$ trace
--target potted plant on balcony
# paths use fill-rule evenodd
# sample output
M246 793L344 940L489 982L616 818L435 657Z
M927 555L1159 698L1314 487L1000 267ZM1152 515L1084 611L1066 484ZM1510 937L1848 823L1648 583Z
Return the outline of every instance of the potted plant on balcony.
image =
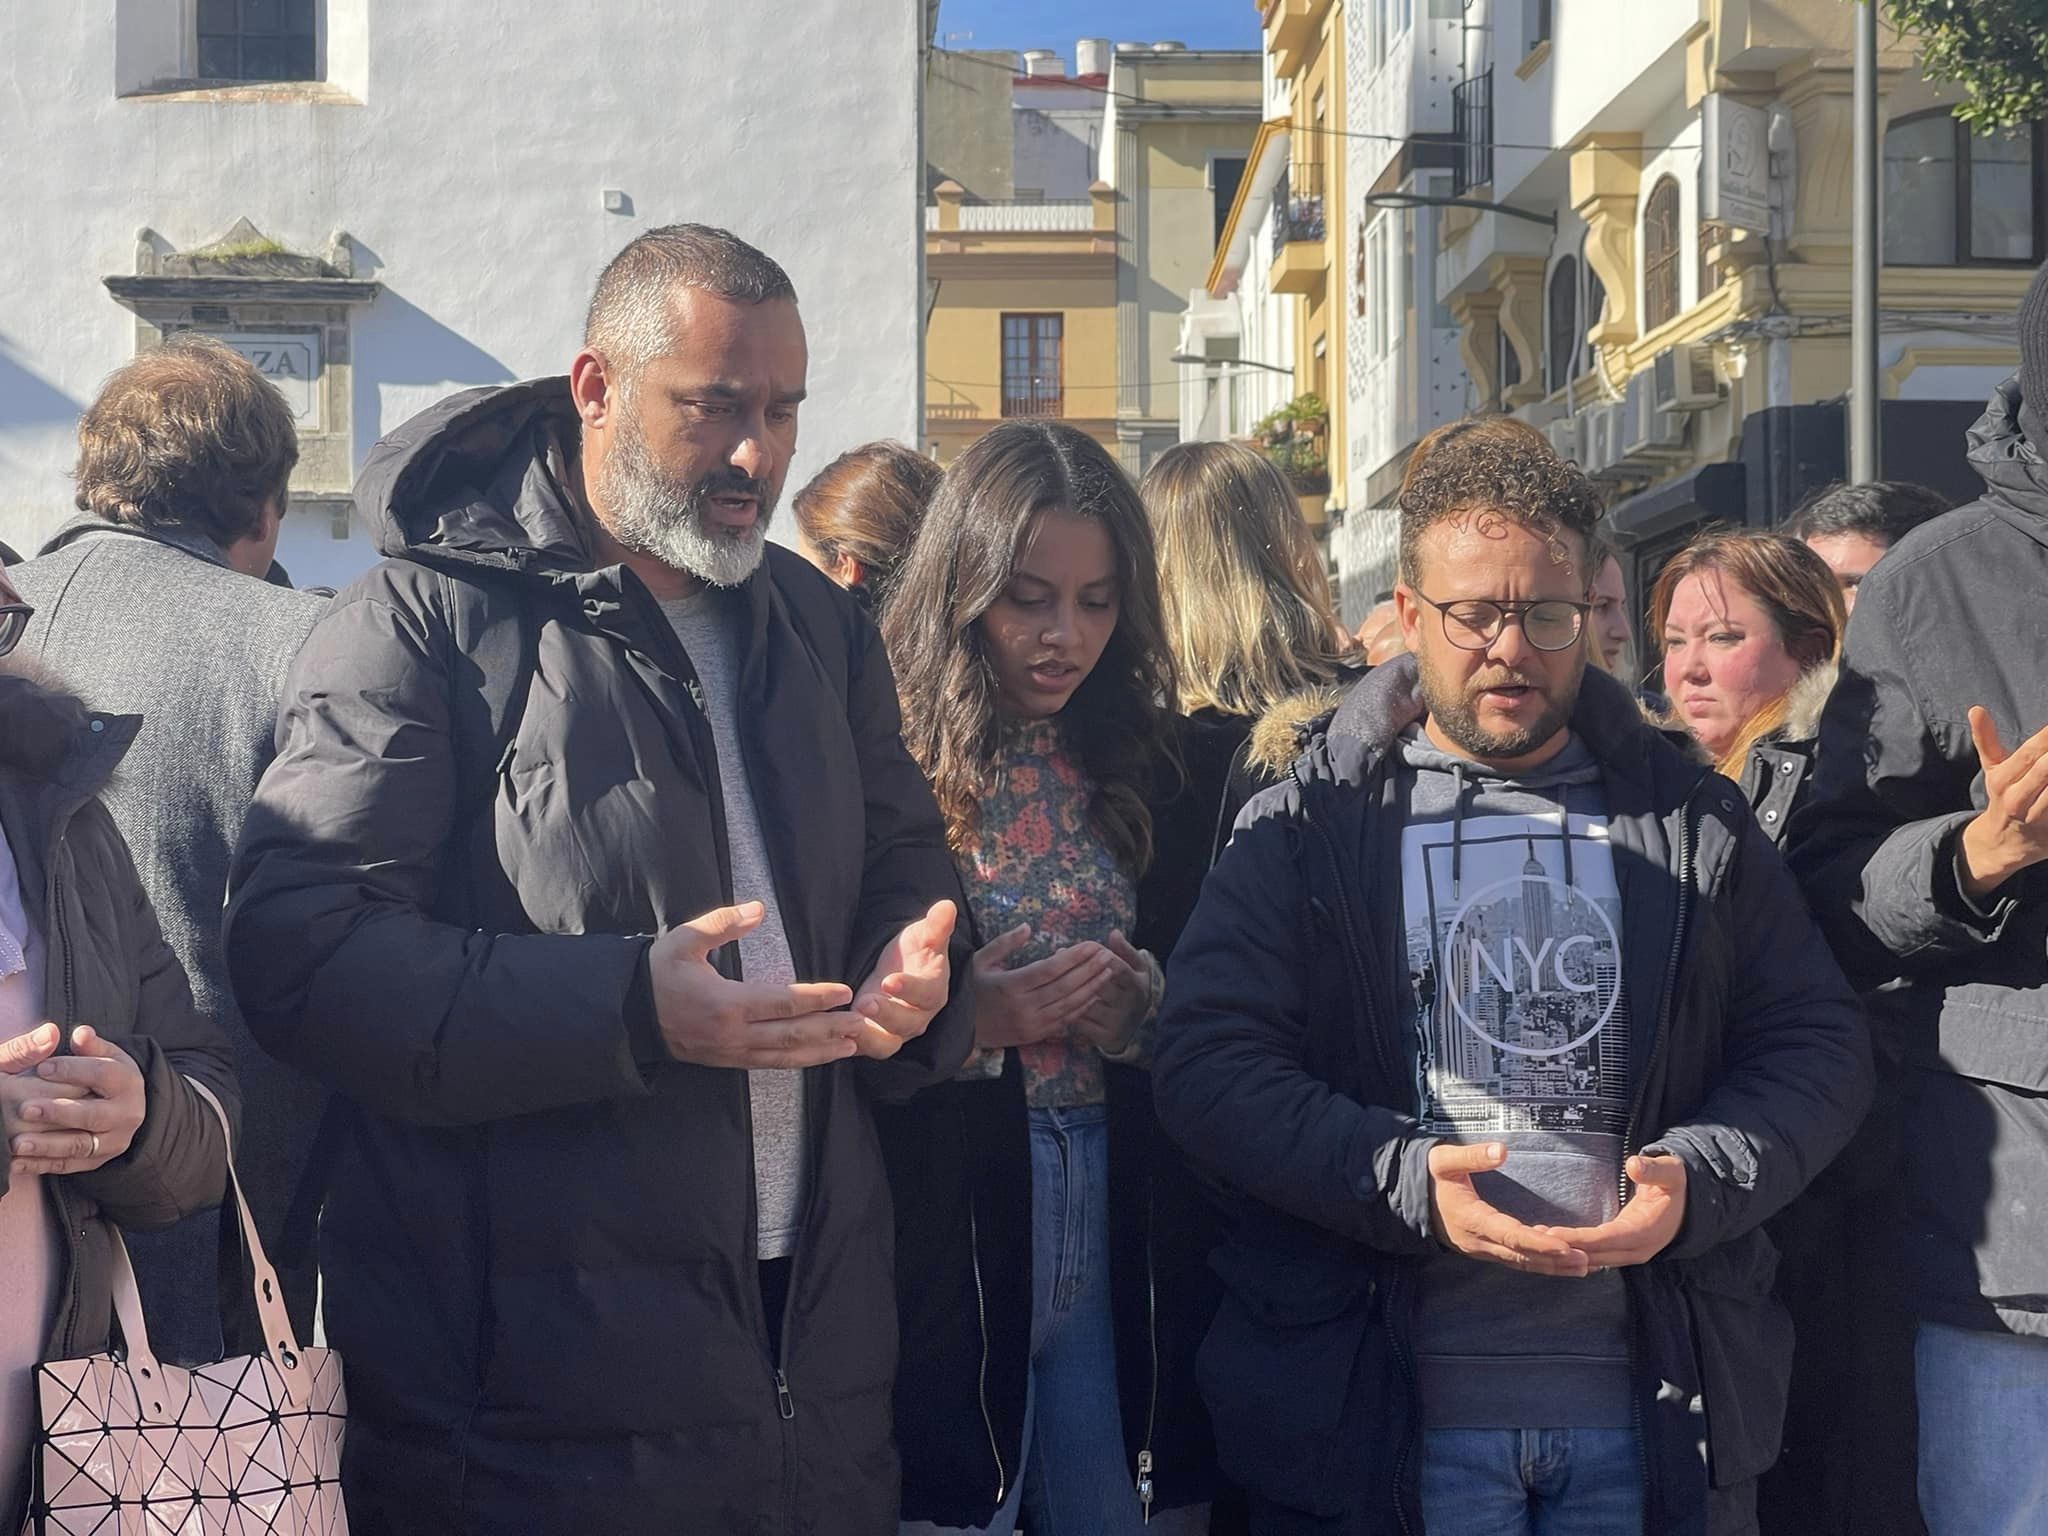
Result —
M1298 431L1320 438L1326 434L1329 422L1328 408L1320 396L1313 393L1305 393L1294 400L1287 408Z
M1330 486L1327 459L1313 438L1304 433L1297 432L1280 443L1267 445L1266 456L1287 475L1299 497L1327 496Z

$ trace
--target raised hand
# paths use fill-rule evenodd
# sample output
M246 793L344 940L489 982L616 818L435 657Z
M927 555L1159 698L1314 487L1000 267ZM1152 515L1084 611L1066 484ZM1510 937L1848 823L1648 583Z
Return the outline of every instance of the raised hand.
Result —
M2016 874L2048 859L2048 728L2044 728L2008 755L1989 712L1978 706L1969 710L1970 733L1984 774L1988 804L1964 829L1959 842L1958 875L1965 894L1980 902Z
M92 1171L124 1155L144 1122L147 1106L145 1079L131 1056L84 1025L72 1031L72 1055L48 1057L32 1068L34 1086L37 1095L19 1104L18 1115L23 1129L9 1138L10 1172L33 1175L59 1175Z
M1031 940L1030 926L1021 925L997 937L978 951L974 960L976 1044L986 1050L1040 1043L1065 1033L1110 984L1117 958L1102 946L1088 941L1063 948L1046 958L1016 969L1007 969L1008 962Z
M856 1041L860 1054L876 1059L892 1057L908 1041L920 1037L947 1002L950 982L949 944L957 921L957 910L951 901L940 901L923 918L907 926L883 952L853 1002L853 1014L866 1024Z
M758 927L766 913L762 903L751 902L710 912L660 936L651 947L650 966L658 1024L669 1053L678 1061L713 1067L749 1069L804 1068L844 1059L854 1054L868 1021L847 1011L853 991L841 983L798 983L786 985L730 980L718 972L709 958L719 948Z
M1674 1241L1683 1223L1687 1198L1687 1173L1683 1161L1667 1154L1643 1154L1628 1158L1625 1171L1636 1186L1636 1195L1612 1220L1592 1228L1536 1228L1570 1244L1600 1269L1615 1268L1649 1262Z
M1532 1273L1574 1278L1584 1277L1592 1267L1587 1255L1564 1237L1515 1220L1484 1200L1473 1185L1474 1174L1499 1170L1508 1159L1506 1148L1498 1143L1467 1145L1440 1143L1430 1149L1428 1158L1435 1232L1440 1242L1469 1257Z

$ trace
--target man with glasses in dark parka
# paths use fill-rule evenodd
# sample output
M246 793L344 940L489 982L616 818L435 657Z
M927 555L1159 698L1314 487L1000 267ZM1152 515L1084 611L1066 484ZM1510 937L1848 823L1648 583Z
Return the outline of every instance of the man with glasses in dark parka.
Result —
M1308 742L1288 781L1250 802L1173 958L1154 1077L1162 1120L1191 1155L1242 1197L1237 1226L1215 1260L1227 1290L1200 1364L1224 1469L1251 1493L1254 1531L1353 1535L1539 1531L1591 1536L1752 1533L1756 1479L1777 1456L1790 1362L1790 1323L1770 1292L1775 1255L1762 1227L1845 1145L1865 1109L1872 1079L1865 1020L1782 864L1736 790L1650 728L1625 686L1587 664L1595 490L1543 444L1472 431L1446 439L1403 491L1400 612L1409 653L1370 674Z

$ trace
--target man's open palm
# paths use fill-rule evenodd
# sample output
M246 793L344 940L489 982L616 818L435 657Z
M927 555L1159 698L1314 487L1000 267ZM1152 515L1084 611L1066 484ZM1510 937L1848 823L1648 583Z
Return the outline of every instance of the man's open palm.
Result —
M1682 1225L1686 1209L1687 1177L1684 1163L1675 1157L1660 1154L1629 1157L1625 1170L1636 1186L1636 1195L1612 1220L1593 1228L1543 1228L1581 1252L1598 1268L1613 1268L1646 1263L1674 1242Z
M895 1055L907 1041L920 1037L947 1002L950 986L949 946L957 919L955 903L941 900L922 918L910 924L885 948L853 1003L853 1012L866 1023L856 1042L861 1055L884 1060Z

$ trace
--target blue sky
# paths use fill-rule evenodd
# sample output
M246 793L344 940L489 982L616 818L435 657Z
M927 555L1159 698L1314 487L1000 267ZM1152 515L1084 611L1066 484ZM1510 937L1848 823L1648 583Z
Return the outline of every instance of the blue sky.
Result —
M943 0L938 27L940 45L958 48L1055 48L1071 65L1074 41L1085 36L1107 37L1117 41L1181 40L1193 48L1257 48L1260 44L1259 12L1250 0L1022 0ZM948 38L949 33L972 32L972 41Z

